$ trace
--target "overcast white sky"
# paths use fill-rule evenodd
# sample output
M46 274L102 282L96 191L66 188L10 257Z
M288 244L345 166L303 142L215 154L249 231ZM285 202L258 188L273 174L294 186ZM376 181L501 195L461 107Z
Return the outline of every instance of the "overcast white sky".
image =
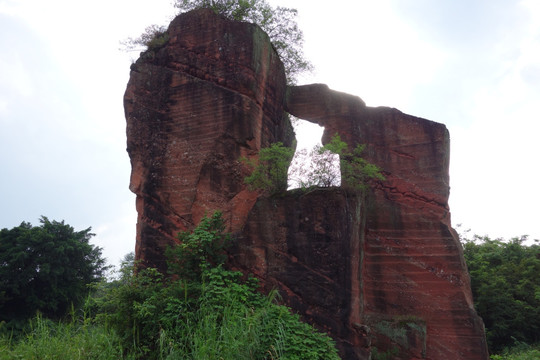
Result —
M537 141L540 117L538 111L540 88L540 2L533 0L343 0L332 3L303 0L271 0L273 4L298 8L299 23L304 32L306 54L315 67L315 72L303 78L302 83L324 82L334 89L360 96L370 106L391 106L410 114L443 123L449 128L451 136L451 210L454 224L461 223L475 233L507 238L527 234L532 238L540 238L538 181L540 176ZM114 264L134 248L136 215L134 195L128 190L130 166L126 151L125 124L122 101L132 59L139 55L119 52L119 42L129 36L137 37L149 24L167 24L175 11L170 0L101 0L87 1L65 0L0 0L0 228L11 228L26 220L37 226L40 215L63 221L81 230L91 226L96 234L94 243L104 248L104 255Z

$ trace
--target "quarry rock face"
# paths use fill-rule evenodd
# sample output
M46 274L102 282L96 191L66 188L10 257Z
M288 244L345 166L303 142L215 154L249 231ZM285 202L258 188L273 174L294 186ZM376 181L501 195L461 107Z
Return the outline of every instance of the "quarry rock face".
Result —
M482 321L474 311L469 281L460 243L451 225L448 203L449 187L449 134L444 125L404 114L395 109L367 107L360 98L331 90L323 84L287 87L283 66L265 34L255 25L227 20L206 9L179 15L169 26L167 43L143 53L132 69L124 100L127 123L128 151L132 165L130 188L137 196L137 224L136 257L147 265L165 270L165 248L174 242L178 231L192 229L204 215L220 209L236 241L229 254L229 266L260 277L263 290L278 289L283 301L320 329L328 332L336 341L343 359L367 359L376 352L397 359L488 359ZM249 170L238 161L240 157L256 158L260 149L278 141L290 146L295 138L285 111L325 127L323 144L336 133L351 146L366 144L364 157L381 168L386 180L373 182L364 194L341 188L329 188L306 192L297 190L270 197L247 189L243 180Z

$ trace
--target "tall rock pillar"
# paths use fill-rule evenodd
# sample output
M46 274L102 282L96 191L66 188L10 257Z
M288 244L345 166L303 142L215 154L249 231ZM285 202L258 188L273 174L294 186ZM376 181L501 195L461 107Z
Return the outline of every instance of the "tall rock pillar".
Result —
M207 213L222 210L232 231L242 226L257 197L256 193L246 190L244 183L245 170L238 160L242 156L255 156L260 148L279 141L290 146L294 137L291 125L283 109L283 103L286 81L282 64L265 33L253 24L229 21L206 9L180 15L171 23L167 32L168 39L163 46L145 51L132 67L124 101L127 124L127 147L132 166L130 188L137 196L136 201L138 214L136 248L137 259L164 270L164 248L173 242L178 231L192 228Z

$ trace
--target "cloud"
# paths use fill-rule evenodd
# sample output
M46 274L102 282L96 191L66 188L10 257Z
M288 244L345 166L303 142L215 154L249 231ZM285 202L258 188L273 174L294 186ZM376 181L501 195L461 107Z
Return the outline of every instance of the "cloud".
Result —
M500 36L490 50L481 59L487 63L494 63L490 68L497 70L490 73L479 72L477 80L469 90L470 98L467 109L468 122L451 126L452 142L451 182L452 186L451 205L455 220L473 228L475 232L506 238L528 234L535 238L540 238L540 227L534 218L537 213L536 205L540 200L540 194L532 190L531 185L540 175L540 166L537 160L536 129L537 100L539 96L538 69L540 58L538 12L528 12L528 16L515 24L507 33L513 36Z

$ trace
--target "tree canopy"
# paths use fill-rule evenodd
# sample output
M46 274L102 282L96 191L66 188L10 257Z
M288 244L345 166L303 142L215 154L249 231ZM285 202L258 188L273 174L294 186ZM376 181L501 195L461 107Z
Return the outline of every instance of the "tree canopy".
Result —
M4 228L0 232L0 321L23 320L34 316L38 310L45 316L56 318L65 315L72 305L78 305L88 293L88 284L102 280L106 268L101 249L89 243L92 236L91 228L76 232L73 227L62 222L52 221L42 216L40 226L33 226L26 221L11 229Z
M269 147L260 149L257 160L255 161L251 159L243 158L239 159L253 169L251 174L244 179L251 189L256 190L262 190L271 195L286 191L287 187L287 173L290 162L294 154L294 149L289 147L284 146L281 142L277 142L270 145Z
M287 78L290 83L295 83L299 74L312 69L312 65L305 58L303 52L303 34L296 22L297 10L290 8L277 6L273 7L264 0L176 0L175 5L181 12L185 12L196 9L203 8L209 8L222 15L232 20L245 21L259 25L269 36L272 43L284 64Z
M520 342L531 344L540 341L540 245L537 243L529 246L525 245L528 237L514 238L509 241L504 241L500 239L493 240L488 237L474 236L474 239L464 239L464 254L471 278L471 286L474 298L475 307L485 324L488 344L491 351L498 352L504 348Z

